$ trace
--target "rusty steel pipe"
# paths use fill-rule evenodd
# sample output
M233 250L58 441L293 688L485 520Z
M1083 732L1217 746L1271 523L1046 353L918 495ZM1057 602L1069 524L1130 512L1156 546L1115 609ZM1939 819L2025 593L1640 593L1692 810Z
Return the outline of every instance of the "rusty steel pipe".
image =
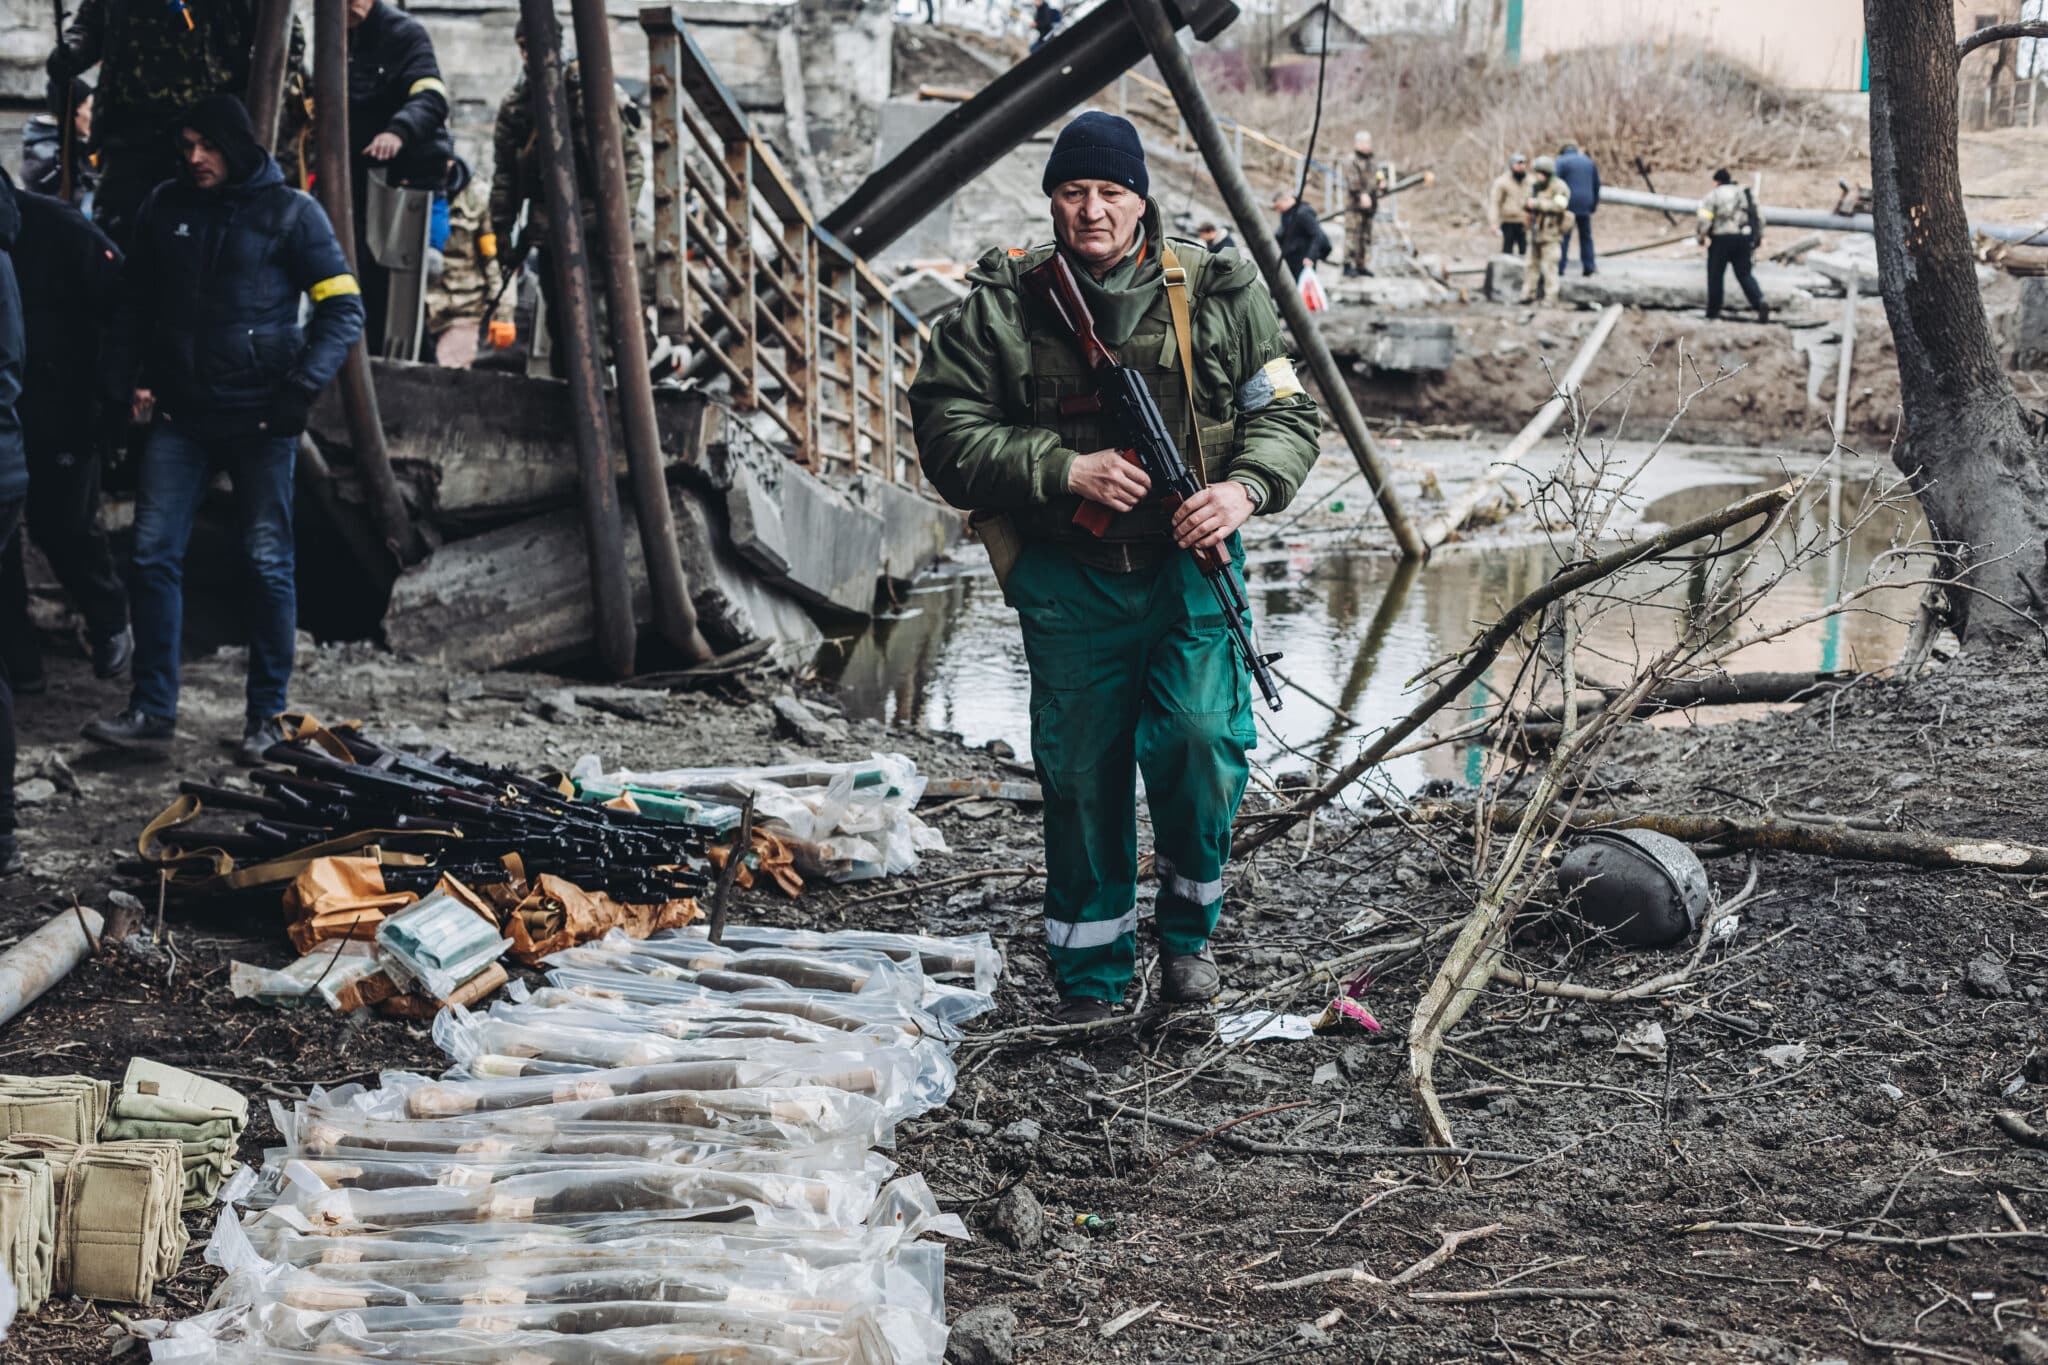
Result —
M598 225L601 236L618 399L637 524L648 576L655 631L692 663L708 660L713 653L700 632L673 520L651 386L633 236L633 206L628 198L620 117L612 95L615 85L610 33L603 0L571 0L583 89L587 142L592 152Z
M317 193L351 270L357 270L357 247L354 232L348 117L346 0L315 0L315 107L317 111ZM339 376L354 458L369 497L373 521L397 567L419 558L419 541L404 504L390 461L364 343L359 340L349 353Z
M101 913L89 908L80 907L60 911L0 956L0 1025L9 1021L75 968L92 950L104 927Z
M630 676L634 669L636 634L619 503L609 444L609 421L595 323L589 264L584 242L560 43L560 27L550 0L520 0L526 33L527 77L549 221L549 236L544 248L554 280L564 364L570 389L572 425L581 489L581 510L594 599L593 633L597 656L613 677ZM607 101L592 98L586 72L585 108Z
M260 143L266 151L274 152L276 135L282 103L291 16L291 0L257 0L251 71L246 103Z

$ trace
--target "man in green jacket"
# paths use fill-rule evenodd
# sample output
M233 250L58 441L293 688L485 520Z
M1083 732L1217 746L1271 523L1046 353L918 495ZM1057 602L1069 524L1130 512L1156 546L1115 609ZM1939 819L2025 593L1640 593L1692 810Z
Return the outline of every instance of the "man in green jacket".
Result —
M935 328L910 395L922 468L951 504L969 510L1021 622L1032 685L1032 749L1045 795L1047 945L1064 1023L1110 1018L1134 974L1137 934L1135 781L1142 771L1152 815L1164 999L1182 1004L1212 1001L1221 982L1208 942L1221 908L1223 867L1255 737L1247 675L1188 549L1226 544L1242 577L1241 525L1253 515L1285 508L1317 457L1319 413L1294 376L1273 305L1250 261L1163 236L1137 131L1124 119L1089 111L1061 131L1043 177L1057 242L1027 251L990 251L969 276L973 292ZM1148 476L1120 456L1099 414L1073 411L1096 387L1078 347L1042 303L1028 299L1020 277L1058 251L1066 253L1103 340L1144 377L1174 438L1207 487L1170 516L1150 492ZM1073 523L1085 500L1118 514L1099 539Z

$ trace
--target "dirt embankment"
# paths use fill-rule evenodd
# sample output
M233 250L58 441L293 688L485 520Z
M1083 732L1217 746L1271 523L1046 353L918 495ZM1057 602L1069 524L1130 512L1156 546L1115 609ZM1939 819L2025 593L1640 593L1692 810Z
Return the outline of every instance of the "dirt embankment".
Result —
M1719 321L1667 310L1626 311L1583 383L1584 402L1601 405L1591 421L1594 434L1650 438L1678 416L1672 439L1691 443L1828 449L1835 384L1835 325L1814 319L1802 327ZM1355 365L1351 387L1365 412L1433 424L1468 424L1513 432L1547 400L1597 318L1596 312L1483 303L1411 314L1453 322L1458 357L1439 375L1361 374ZM1895 355L1881 306L1871 300L1860 309L1845 440L1863 452L1882 455L1896 427L1900 397Z

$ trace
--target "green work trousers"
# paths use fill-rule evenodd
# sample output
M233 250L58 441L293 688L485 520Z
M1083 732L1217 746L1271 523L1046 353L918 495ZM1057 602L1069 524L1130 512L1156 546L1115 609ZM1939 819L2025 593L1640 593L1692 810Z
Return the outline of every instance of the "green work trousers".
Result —
M1152 816L1158 881L1155 912L1163 950L1183 954L1202 951L1218 919L1233 818L1250 777L1246 754L1256 741L1246 672L1234 652L1216 599L1189 556L1175 551L1152 568L1125 573L1087 567L1053 543L1029 542L1008 577L1005 596L1019 613L1030 674L1033 753L1044 796L1047 885L1044 909L1050 962L1061 998L1121 999L1134 973L1137 919L1136 778L1142 772ZM1232 538L1233 573L1242 576L1242 547Z

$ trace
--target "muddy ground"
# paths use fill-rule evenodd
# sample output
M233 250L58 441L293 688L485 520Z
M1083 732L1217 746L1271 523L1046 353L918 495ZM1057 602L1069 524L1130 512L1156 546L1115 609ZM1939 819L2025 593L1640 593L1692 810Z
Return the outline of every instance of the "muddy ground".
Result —
M905 880L783 898L745 893L743 916L786 923L993 931L1010 961L997 1013L962 1052L962 1086L951 1107L906 1127L898 1154L979 1227L1020 1186L1043 1201L1043 1215L959 1250L948 1286L954 1312L998 1304L1016 1311L1018 1360L1315 1361L2020 1359L2019 1333L2048 1329L2048 1244L2016 1231L2048 1224L2048 1156L2016 1146L1987 1121L2001 1107L2040 1117L2048 1065L2040 1000L2048 975L2039 890L2027 880L1770 855L1758 867L1759 900L1689 988L1660 1004L1587 1005L1500 990L1463 1023L1440 1073L1473 1179L1446 1182L1427 1159L1391 1151L1417 1142L1399 1044L1430 962L1385 958L1366 996L1385 1032L1221 1047L1202 1017L1147 1014L1121 1033L1066 1050L1006 1031L1043 1023L1051 1002L1031 880L1011 872L1037 862L1038 819L1029 808L966 803L932 812L953 848ZM1904 685L1879 682L1757 721L1643 732L1601 776L1643 807L1870 816L1892 827L2048 841L2039 664L1987 658ZM0 1033L0 1065L117 1077L134 1049L229 1079L257 1100L438 1059L422 1027L235 1003L226 988L231 958L279 964L289 957L271 905L174 908L175 970L114 954L91 961ZM763 702L782 685L757 681L726 697L678 696L660 721L537 715L541 677L455 675L346 647L309 656L295 690L305 709L540 771L589 751L642 764L771 760L782 748ZM1470 901L1470 842L1445 829L1434 846L1324 821L1233 871L1219 947L1231 986L1265 992L1260 1004L1314 1013L1331 988L1283 985L1320 961L1446 920ZM209 660L190 669L184 742L168 765L85 756L70 736L120 694L63 657L50 695L23 702L24 779L52 747L67 757L82 789L27 808L31 875L6 884L0 934L16 935L71 898L103 904L138 830L184 776L220 776L239 699L239 661ZM1579 950L1537 907L1516 951L1546 974L1614 986L1677 966L1684 953ZM18 1325L0 1360L104 1361L110 1310L61 1300ZM1014 776L995 756L868 723L828 756L896 748L943 775ZM1352 1266L1386 1281L1457 1231L1500 1226L1398 1288L1354 1278L1275 1292L1272 1283ZM182 1316L209 1292L198 1249L211 1215L189 1215L196 1247L150 1311ZM1616 1053L1620 1035L1660 1021L1670 1050L1661 1064ZM1686 1231L1704 1221L1832 1228L1828 1235ZM1709 864L1724 896L1747 874L1739 857ZM1101 1214L1115 1229L1091 1239L1072 1228L1076 1213ZM244 1142L251 1160L275 1134L260 1116ZM1157 1304L1105 1341L1104 1325ZM1299 761L1266 754L1275 781ZM1766 1051L1803 1044L1782 1067Z

